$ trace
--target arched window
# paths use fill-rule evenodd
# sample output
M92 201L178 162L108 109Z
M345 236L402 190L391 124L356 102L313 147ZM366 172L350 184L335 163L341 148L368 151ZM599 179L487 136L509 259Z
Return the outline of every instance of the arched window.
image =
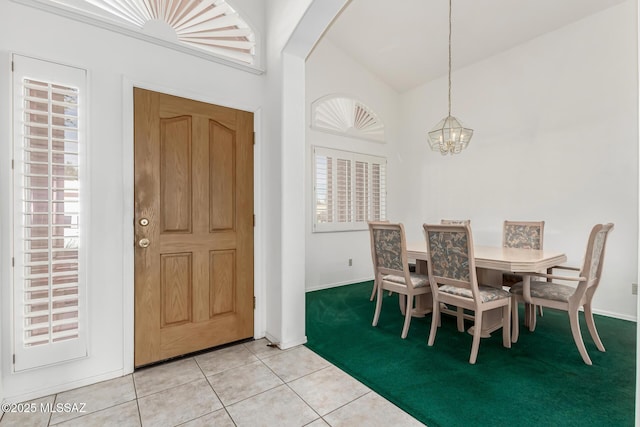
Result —
M224 0L40 0L27 0L29 4L48 8L52 6L62 9L71 17L126 34L212 60L221 59L225 62L244 65L254 69L259 69L256 51L256 33L238 13Z
M311 127L318 130L359 138L380 142L385 142L385 138L384 125L375 112L363 103L358 100L346 96L331 94L318 99L312 103L312 112Z

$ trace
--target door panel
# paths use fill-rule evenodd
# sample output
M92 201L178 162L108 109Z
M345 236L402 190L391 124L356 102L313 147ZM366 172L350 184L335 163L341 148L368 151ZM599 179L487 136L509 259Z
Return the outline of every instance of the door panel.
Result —
M234 311L235 303L235 272L236 268L235 255L235 251L211 251L210 256L210 317Z
M191 321L192 283L192 253L161 255L161 327L173 326Z
M253 336L253 114L135 88L134 92L135 152L135 365L139 366ZM141 223L141 219L148 219L148 226Z
M191 117L178 117L180 118L164 119L160 120L160 181L161 192L160 203L161 227L162 233L173 232L189 232L193 229L191 225L192 190L191 125Z
M234 229L235 207L234 199L235 191L235 151L234 136L231 131L218 123L212 121L210 124L210 142L210 186L211 190L210 207L210 217L211 221L210 230L227 230Z

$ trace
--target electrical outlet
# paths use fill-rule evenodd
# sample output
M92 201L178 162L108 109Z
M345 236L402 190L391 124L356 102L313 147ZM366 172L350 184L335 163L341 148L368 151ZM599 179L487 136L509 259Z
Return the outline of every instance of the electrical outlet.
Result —
M350 268L353 264L352 258L349 258L348 262L348 266L350 266Z
M638 284L636 283L632 283L632 295L637 295L638 293Z

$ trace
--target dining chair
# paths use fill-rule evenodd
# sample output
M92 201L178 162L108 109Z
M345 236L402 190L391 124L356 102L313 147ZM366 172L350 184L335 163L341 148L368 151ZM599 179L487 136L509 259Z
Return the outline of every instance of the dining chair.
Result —
M409 270L404 227L401 223L377 222L369 222L372 245L371 245L375 276L377 283L377 293L376 306L372 326L377 326L379 320L383 299L383 290L388 290L399 294L400 301L407 300L404 304L404 313L405 319L401 337L406 338L411 320L415 296L431 293L428 276L413 273Z
M582 268L556 266L552 269L560 269L578 272L578 276L560 276L551 274L535 273L530 274L552 280L552 281L531 281L529 288L531 304L567 311L574 342L585 364L592 366L592 362L586 350L581 334L579 323L579 309L583 306L585 318L589 332L599 351L604 353L605 349L600 339L594 322L591 304L595 293L600 282L607 238L614 225L610 223L605 224L596 224L591 230L583 262ZM514 335L514 343L518 338L518 302L525 302L524 293L524 282L520 282L509 288L513 299L512 308ZM577 282L576 286L554 282L553 280L570 281Z
M511 295L501 288L479 285L477 281L472 233L469 224L453 225L435 225L423 224L427 243L427 265L433 300L433 313L428 345L433 347L438 327L440 327L440 303L450 304L465 309L473 311L474 324L472 348L469 363L476 364L481 335L483 314L490 310L501 310L501 326L503 333L503 347L511 348L510 322Z
M374 272L374 282L372 290L370 297L370 301L373 301L377 292L378 285L377 274L376 276ZM371 222L389 223L389 220L380 220L378 221L368 221L368 224L373 223ZM371 242L371 246L373 249L373 236L370 232L371 236L370 235ZM375 259L373 259L372 260L372 265L375 265ZM372 252L372 258L373 258L373 250Z
M545 221L504 221L503 228L503 247L510 248L535 249L539 250L543 248L544 227ZM521 281L523 276L511 273L503 273L503 286L509 287Z
M441 312L447 314L455 316L457 320L457 327L459 332L464 332L464 319L467 318L472 320L472 316L465 316L464 310L462 307L458 307L454 310L445 304L443 302L440 307L441 308ZM470 224L470 219L465 220L441 219L440 224L447 225L459 225Z
M544 227L545 221L511 221L505 220L503 224L503 239L502 243L503 247L510 248L535 249L539 250L543 249ZM523 276L505 271L502 277L502 285L509 288L515 284L523 280ZM535 309L531 309L530 314L532 317L536 315ZM543 315L542 307L537 308L540 315Z

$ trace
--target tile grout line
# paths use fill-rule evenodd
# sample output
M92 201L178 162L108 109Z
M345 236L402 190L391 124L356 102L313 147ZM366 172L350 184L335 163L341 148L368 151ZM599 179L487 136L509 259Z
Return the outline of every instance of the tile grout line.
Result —
M131 378L133 385L135 398L138 415L138 419L141 427L143 425L141 415L140 407L139 403L139 399L135 378L134 373L131 373ZM135 373L135 369L134 367L134 371Z
M51 424L51 420L53 413L50 413L47 422L47 426L50 426ZM58 394L59 393L56 393L53 398L53 404L55 404Z
M228 411L226 406L218 394L209 380L209 378L204 372L197 359L194 356L194 359L197 365L214 394L222 406L222 408L225 412L234 425L237 426L236 422L233 419ZM189 422L198 419L213 413L217 411L213 411L206 414L204 414L199 417L195 418L192 420L186 421Z

